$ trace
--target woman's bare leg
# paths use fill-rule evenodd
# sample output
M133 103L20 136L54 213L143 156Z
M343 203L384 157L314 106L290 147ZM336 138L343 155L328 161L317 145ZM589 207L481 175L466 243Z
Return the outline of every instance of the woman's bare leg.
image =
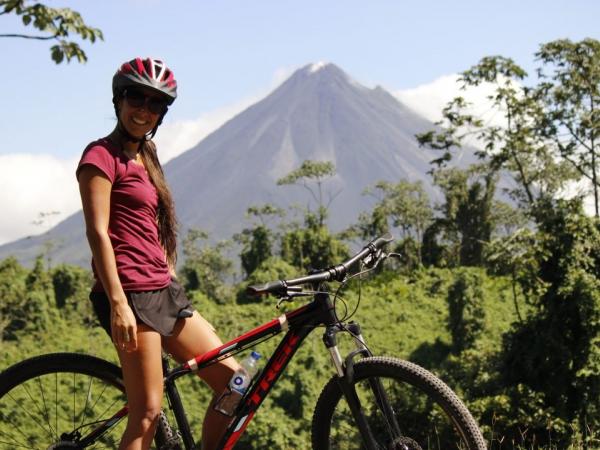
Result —
M192 317L185 319L179 319L176 325L172 336L163 338L163 346L178 362L186 362L195 356L200 355L221 345L221 341L210 324L195 311ZM231 419L216 411L212 407L216 397L222 393L235 371L239 366L233 358L229 358L218 363L212 365L200 371L198 375L211 387L215 395L212 400L206 413L203 424L202 445L202 450L213 450L218 443Z
M160 411L163 393L163 383L161 353L161 338L160 334L143 324L138 324L137 331L137 349L132 351L117 348L118 354L122 368L129 409L127 425L118 450L147 450L151 445Z

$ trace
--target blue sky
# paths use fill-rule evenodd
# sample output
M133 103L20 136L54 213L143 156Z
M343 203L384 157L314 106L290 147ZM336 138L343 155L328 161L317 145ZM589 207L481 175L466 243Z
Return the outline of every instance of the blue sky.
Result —
M53 220L61 220L78 208L77 187L71 171L84 146L91 140L106 135L114 125L109 80L120 63L136 55L161 57L172 67L179 82L179 98L168 114L160 144L170 156L183 151L224 120L265 95L297 68L316 61L334 62L357 81L368 86L380 85L397 93L426 87L442 77L462 71L486 55L499 54L511 57L529 71L534 67L533 55L540 43L560 38L578 40L587 37L600 38L600 2L593 0L502 1L498 2L464 0L446 1L311 1L105 0L101 1L46 0L52 7L68 7L80 12L88 24L102 29L106 40L94 44L82 43L90 61L83 65L75 63L56 65L50 60L49 42L0 38L2 96L0 112L0 206L6 213L0 221L0 243L40 231L53 224L49 219L40 227L31 224L40 212L61 211ZM15 18L0 15L0 33L27 31Z

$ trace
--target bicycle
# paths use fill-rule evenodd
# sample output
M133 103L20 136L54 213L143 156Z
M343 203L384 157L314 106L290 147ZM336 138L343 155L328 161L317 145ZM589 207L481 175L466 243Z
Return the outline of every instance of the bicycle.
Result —
M313 449L400 449L404 450L449 449L485 450L486 444L472 415L449 387L428 371L410 362L390 357L373 356L362 335L360 325L337 316L336 308L337 292L332 298L325 283L335 281L343 283L374 269L391 254L383 253L383 247L393 239L387 234L369 243L358 253L344 263L298 278L251 286L247 290L254 295L272 294L278 298L278 304L303 296L312 296L311 301L177 367L170 368L167 358L163 357L165 394L178 428L176 432L162 413L154 440L156 450L189 450L197 448L176 385L176 380L220 360L234 355L283 332L284 336L264 367L256 376L235 410L230 424L219 445L219 449L232 449L306 337L318 327L324 327L323 341L330 355L335 372L320 394L313 414L311 436ZM115 448L120 437L127 408L120 371L116 365L89 355L63 353L35 357L16 364L0 373L0 444L16 448L55 450L94 448ZM337 344L337 335L342 332L351 334L356 347L343 358ZM307 284L312 290L301 290ZM349 272L358 265L358 271Z

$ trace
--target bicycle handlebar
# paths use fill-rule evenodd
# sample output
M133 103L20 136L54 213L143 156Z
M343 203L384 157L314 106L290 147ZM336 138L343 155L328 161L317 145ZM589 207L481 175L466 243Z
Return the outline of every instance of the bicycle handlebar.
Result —
M383 247L394 239L390 232L377 238L369 243L358 253L346 261L342 263L303 277L287 280L278 280L259 285L248 286L247 293L251 295L256 296L268 294L285 295L289 287L301 285L331 281L342 281L350 268L358 262L363 260L369 256L375 254Z

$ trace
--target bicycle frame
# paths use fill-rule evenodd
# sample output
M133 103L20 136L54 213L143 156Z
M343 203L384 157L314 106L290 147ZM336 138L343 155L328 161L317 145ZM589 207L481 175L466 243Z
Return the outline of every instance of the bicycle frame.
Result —
M337 346L336 334L342 330L338 325L333 303L327 292L320 292L314 295L313 301L260 326L204 354L200 355L177 367L169 369L167 360L163 358L165 391L169 405L173 411L185 449L190 450L197 448L175 382L179 378L202 369L223 359L230 357L282 332L286 333L264 367L237 406L230 423L217 448L221 450L229 450L234 447L263 401L267 396L306 337L318 326L325 325L323 341L330 354L342 390L368 449L375 448L373 438L360 407L360 403L351 385L353 374L353 360L357 355L372 356L361 335L360 326L351 322L348 327L354 337L357 349L349 353L343 361ZM102 422L89 434L81 438L80 444L84 447L91 444L107 430L126 416L129 408L125 405L111 417ZM382 387L376 383L372 388L380 404L389 409L389 403ZM400 436L398 424L394 423L395 433Z

